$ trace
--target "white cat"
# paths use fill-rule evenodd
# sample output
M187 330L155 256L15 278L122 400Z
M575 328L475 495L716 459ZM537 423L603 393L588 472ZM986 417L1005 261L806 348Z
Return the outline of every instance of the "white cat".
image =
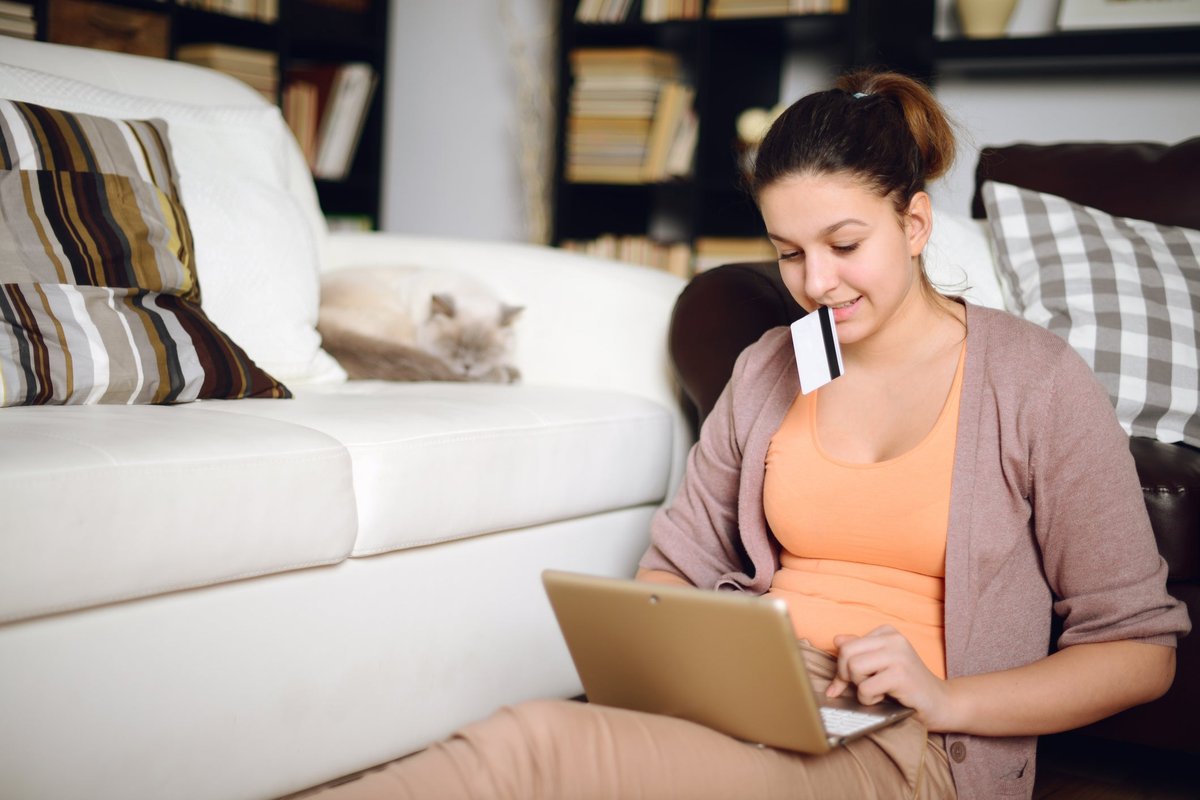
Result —
M342 364L352 379L371 378L412 381L427 380L514 382L520 374L512 363L514 324L523 308L503 303L487 285L459 271L415 267L362 267L333 271L322 276L318 329L323 339L323 347Z

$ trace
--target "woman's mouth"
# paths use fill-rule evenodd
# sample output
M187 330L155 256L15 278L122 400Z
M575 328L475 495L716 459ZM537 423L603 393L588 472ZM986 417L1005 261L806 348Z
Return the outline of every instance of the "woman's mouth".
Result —
M828 306L833 313L835 323L840 323L852 317L856 311L862 297L860 296L850 301L844 303Z

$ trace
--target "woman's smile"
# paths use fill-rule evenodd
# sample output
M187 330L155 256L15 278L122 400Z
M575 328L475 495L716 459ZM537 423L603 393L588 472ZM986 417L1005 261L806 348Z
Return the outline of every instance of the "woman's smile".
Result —
M843 303L828 306L833 313L834 323L841 323L851 318L856 312L861 305L862 297L861 295L851 300Z

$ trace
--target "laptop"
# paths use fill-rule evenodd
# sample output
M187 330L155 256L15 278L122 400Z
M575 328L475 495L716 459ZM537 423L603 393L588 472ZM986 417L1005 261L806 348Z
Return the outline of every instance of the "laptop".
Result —
M541 573L544 586L589 702L683 718L712 728L743 741L811 754L823 753L908 716L914 711L891 701L867 707L848 697L829 699L815 693L784 602L780 600L550 570Z

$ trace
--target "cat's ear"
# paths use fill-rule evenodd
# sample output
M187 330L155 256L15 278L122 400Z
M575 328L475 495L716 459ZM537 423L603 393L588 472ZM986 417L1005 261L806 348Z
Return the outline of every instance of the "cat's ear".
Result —
M502 304L500 308L499 324L502 327L510 326L520 315L524 308L523 306L514 306L506 304Z
M452 295L447 293L434 293L431 298L430 318L441 315L451 318L455 318L456 310L455 302Z

